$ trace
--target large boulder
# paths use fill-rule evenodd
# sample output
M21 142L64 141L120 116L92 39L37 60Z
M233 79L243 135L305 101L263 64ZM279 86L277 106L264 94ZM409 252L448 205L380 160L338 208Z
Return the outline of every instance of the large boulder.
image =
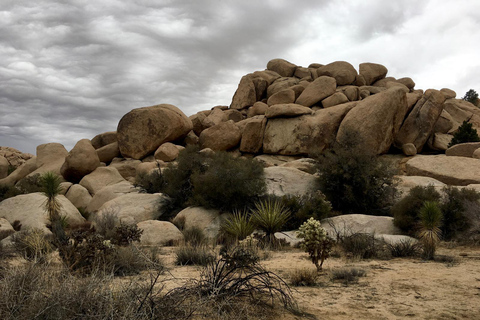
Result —
M359 74L364 78L365 82L368 86L381 79L385 78L386 74L387 74L388 70L385 66L379 64L371 63L361 63L359 66Z
M280 76L285 77L292 77L294 74L297 67L296 65L287 61L283 59L271 59L267 64L267 69L275 72L279 74Z
M77 208L85 210L92 199L92 197L86 188L78 184L73 184L68 190L65 195L66 198Z
M369 97L359 102L354 109L347 113L339 128L336 139L341 144L347 144L354 134L359 149L368 150L376 154L382 154L388 151L401 125L404 118L407 106L406 94L401 89L393 88Z
M316 177L310 174L292 167L272 167L264 168L265 180L267 187L267 193L278 196L291 195L295 195L300 196L308 193L314 190L316 181Z
M317 68L317 74L320 78L320 76L329 76L335 78L336 82L338 86L347 85L354 83L357 74L358 74L354 67L350 63L343 61L336 61L321 67Z
M337 105L349 102L349 100L346 95L341 92L337 92L332 95L322 100L322 104L323 108L328 108Z
M136 224L142 221L153 220L157 220L163 213L160 203L162 198L165 197L161 194L129 193L111 200L102 205L96 214L92 214L89 216L89 220L98 221L97 219L101 219L104 214L111 214L116 217L118 222L128 224Z
M100 165L100 161L96 151L88 139L83 139L78 141L72 150L68 154L65 158L65 162L63 164L61 168L61 173L65 180L75 183L77 183L86 175L92 172Z
M169 244L177 243L184 239L182 232L172 223L167 221L149 220L137 223L139 229L143 230L142 234L140 238L140 244L150 246L163 246Z
M101 147L97 149L96 150L97 155L100 161L100 162L107 163L111 162L115 157L119 157L120 156L120 152L117 141L116 141Z
M109 185L112 185L126 180L121 175L116 168L110 167L99 167L91 173L85 176L79 183L89 191L91 195L94 195L103 188Z
M139 193L139 190L134 187L130 182L126 181L121 181L121 182L114 184L106 186L100 189L100 191L96 192L92 199L89 202L85 210L90 213L94 213L98 211L105 203L109 201L124 195L128 193Z
M235 147L239 144L242 137L242 132L233 121L229 120L229 121L221 123L217 125L204 130L200 135L199 140L200 145L202 149L209 148L215 151L223 151L231 149Z
M295 93L295 91L291 89L285 89L274 94L268 98L267 103L270 106L278 104L285 104L294 103L296 98Z
M263 145L263 152L270 154L295 155L302 155L322 151L329 147L334 143L338 128L347 113L354 108L357 102L348 103L317 111L312 115L306 115L294 118L280 118L270 119L267 123L264 136Z
M417 103L405 120L397 135L395 137L395 146L400 149L404 143L414 143L418 153L422 152L423 147L433 132L434 127L440 116L443 110L445 98L441 91L431 89L426 91L424 95Z
M134 109L123 116L118 125L117 132L118 143L121 154L126 158L141 159L155 151L163 143L179 139L187 135L192 129L192 122L181 110L174 106L169 104L162 104L153 106Z
M449 156L472 157L475 150L477 150L480 146L480 142L472 142L468 143L465 143L457 144L447 149L445 153L448 157Z
M267 89L267 98L269 98L276 93L291 88L293 91L293 87L299 84L299 79L294 77L283 77L276 79Z
M396 178L398 183L397 188L399 192L399 196L402 197L408 195L409 191L413 188L417 186L425 187L429 186L433 186L437 191L441 191L446 185L446 184L436 179L430 177L420 176L397 176Z
M128 180L133 181L136 176L136 168L142 163L140 160L130 159L118 158L114 158L108 167L112 167L116 169L124 179Z
M253 74L249 74L242 77L240 81L239 85L232 99L231 103L230 108L239 110L253 105L257 101L261 100L268 86L268 81L258 75Z
M311 114L313 113L312 109L305 107L301 105L292 103L286 104L279 104L273 105L266 110L265 116L270 119L270 118L285 117L296 117L307 114Z
M296 104L302 105L306 107L311 107L325 98L335 93L337 84L335 78L327 76L321 76L308 85L305 89L296 100Z
M9 175L6 177L2 179L0 179L0 185L5 186L13 186L19 181L37 169L37 157L34 156L21 165Z
M0 204L0 217L3 217L12 224L17 220L22 224L22 229L31 228L38 228L42 230L46 233L50 233L49 229L45 226L49 224L48 215L44 208L46 197L40 193L31 193L29 194L21 195L4 200ZM63 195L60 195L56 197L61 206L60 213L59 211L60 216L66 218L70 226L75 226L83 223L85 220L74 205Z
M399 235L401 234L401 230L394 226L393 217L381 216L376 216L360 214L347 214L325 219L320 222L326 230L330 237L345 236L357 233L378 234Z
M9 172L10 163L8 161L4 156L0 156L0 179L6 178L8 176Z
M109 131L111 132L106 132L96 135L91 141L92 146L96 149L98 149L110 144L117 142L117 132L115 131Z
M156 160L161 160L166 162L170 162L175 160L178 156L180 151L180 146L178 146L169 142L163 144L156 150L154 155Z
M4 157L8 160L9 164L15 168L17 168L28 160L35 156L33 155L28 153L24 153L14 148L2 146L0 146L0 156Z
M61 168L64 162L65 162L65 158L68 154L68 152L62 144L58 143L48 143L37 146L36 152L37 154L36 163L37 169L30 173L29 176L38 174L42 174L46 172L52 172L60 176L61 174Z
M218 210L214 209L206 209L202 207L188 207L177 214L173 221L177 225L183 225L183 229L186 230L193 228L198 228L203 231L205 236L212 239L216 239L220 231L221 226L222 222L229 216L226 214L221 214Z
M410 159L406 164L406 170L408 175L431 177L449 185L465 186L471 184L480 184L480 170L477 169L480 167L480 160L471 158L463 157L439 155L418 155Z
M264 138L264 134L267 121L266 116L259 116L255 118L250 118L246 124L243 130L242 137L240 145L240 151L247 153L258 153L262 148Z

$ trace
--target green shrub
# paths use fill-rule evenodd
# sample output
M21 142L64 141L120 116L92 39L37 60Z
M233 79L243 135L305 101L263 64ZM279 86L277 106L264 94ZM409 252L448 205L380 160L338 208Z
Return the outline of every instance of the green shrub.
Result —
M251 218L254 225L260 229L265 232L265 236L266 242L274 246L278 245L278 242L274 235L276 232L280 232L285 224L290 218L290 212L278 201L267 200L255 203L255 207L252 211L252 216Z
M310 218L313 218L319 220L330 217L331 213L332 205L326 198L324 194L319 191L316 191L299 196L293 195L286 195L278 199L291 213L291 217L284 226L282 230L295 230L299 228L301 224L302 224Z
M207 240L207 239L203 231L203 230L198 227L190 227L192 228L187 228L182 230L183 236L184 234L184 239L185 243L190 245L194 247L199 246L206 244Z
M139 188L143 192L152 194L155 193L161 193L165 186L165 181L162 173L160 168L156 169L158 170L154 170L149 173L143 172L138 173L135 180L134 186Z
M461 233L469 229L471 223L465 215L465 211L469 206L469 204L476 204L478 207L478 200L480 200L480 194L473 189L449 187L445 187L443 191L445 194L445 198L440 207L443 214L443 218L441 230L444 239L448 241L453 239Z
M115 228L113 236L111 239L106 238L111 241L114 245L122 246L126 246L134 242L139 242L142 234L143 230L138 228L136 224L129 225L129 224L120 223L120 225Z
M420 247L419 243L413 240L407 239L409 240L402 240L398 242L391 244L387 244L387 247L392 257L417 257L420 251Z
M389 163L380 159L377 155L361 149L355 144L356 138L352 135L351 144L343 146L337 145L331 150L325 153L318 159L319 163L320 174L318 181L320 189L331 203L334 210L340 211L344 214L384 214L389 206L393 203L396 191L396 183L394 179L395 169L391 167Z
M468 90L463 98L462 96L462 99L471 103L475 105L478 101L479 96L477 92L475 90L471 89L469 91Z
M303 268L304 269L295 269L289 273L290 284L296 286L316 286L318 277L319 275L317 271L315 270Z
M364 269L353 267L342 267L344 268L340 268L332 270L332 280L341 280L346 286L350 283L354 283L358 282L358 278L366 276L366 272Z
M334 241L328 237L326 232L324 228L322 228L320 222L311 217L310 219L301 225L297 233L297 237L303 239L300 245L309 255L312 262L317 267L317 271L321 271L324 261L328 258L333 246Z
M469 123L465 120L455 133L452 139L448 145L449 148L457 144L463 143L474 142L480 142L480 138L478 135L477 130L472 128L472 123Z
M210 263L215 260L214 256L211 252L206 246L201 246L183 245L178 247L175 251L175 258L176 256L175 263L177 265L193 265L206 266Z
M251 216L245 211L235 211L232 216L223 221L221 226L221 230L226 237L234 238L232 240L242 240L253 233L255 230L255 226L251 220Z
M359 233L353 233L353 234L345 236L341 238L340 244L344 251L355 258L363 259L367 259L374 258L379 256L380 247L379 243L375 238L373 234Z
M428 260L430 260L434 258L437 243L440 241L441 233L440 227L442 223L443 216L440 208L438 202L426 201L421 209L419 214L420 220L420 228L418 236L420 240L423 245L423 257Z
M394 224L404 232L411 236L415 236L418 229L419 215L420 209L425 201L440 201L441 196L432 185L426 187L420 186L416 186L409 190L409 194L395 204L391 209L391 213L394 218Z

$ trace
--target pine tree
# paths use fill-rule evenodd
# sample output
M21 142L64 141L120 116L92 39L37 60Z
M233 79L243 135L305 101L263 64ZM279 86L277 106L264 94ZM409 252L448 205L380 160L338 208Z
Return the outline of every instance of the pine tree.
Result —
M473 129L472 124L467 122L468 121L464 121L460 127L458 129L448 146L449 148L457 144L469 142L480 142L480 137L479 137L476 129Z

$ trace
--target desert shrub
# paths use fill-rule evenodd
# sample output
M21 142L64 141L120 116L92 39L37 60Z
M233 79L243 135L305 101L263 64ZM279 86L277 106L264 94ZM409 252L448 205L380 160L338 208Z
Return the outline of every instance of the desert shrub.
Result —
M346 285L350 284L351 283L356 283L360 277L362 277L366 276L366 272L364 269L353 267L344 267L332 270L332 280L339 280Z
M175 265L194 265L207 266L211 261L215 260L213 253L205 246L193 246L188 244L186 245L182 245L178 247L175 251Z
M110 268L115 275L123 276L137 274L142 271L150 269L163 270L164 268L162 261L158 259L155 255L148 252L133 245L129 245L122 247L117 247L114 254L108 257L109 258L105 265Z
M285 195L279 199L284 206L291 212L291 217L283 227L284 230L295 230L299 228L301 224L302 224L310 218L313 218L319 220L330 217L332 206L330 202L326 199L325 195L318 190L318 191L305 194L301 196L291 195Z
M265 233L265 239L267 243L273 246L278 246L278 241L274 235L277 232L281 231L283 227L290 217L290 213L279 201L267 200L255 203L255 207L252 211L252 214L251 218L254 225Z
M408 240L401 240L397 242L389 244L387 244L387 247L392 257L414 257L418 256L421 248L418 242L415 241L410 239L406 239Z
M458 257L447 255L435 255L434 259L432 259L436 262L444 263L447 267L452 267L459 264L460 262Z
M184 239L185 243L190 245L194 247L197 246L201 246L207 243L207 238L204 233L203 230L198 227L190 227L192 228L187 228L182 230L183 236L184 234Z
M140 188L141 191L147 193L152 193L150 194L162 192L165 186L165 181L162 173L160 168L156 169L158 170L153 170L149 173L143 171L137 174L135 181L134 186Z
M130 224L120 223L120 225L115 228L113 236L111 239L106 238L109 240L115 245L121 246L125 246L130 244L134 242L139 242L142 234L143 230L138 228L137 224L128 225Z
M472 123L469 123L465 120L455 133L452 139L448 145L449 148L457 144L471 142L478 142L480 141L480 137L478 135L477 130L473 128Z
M416 186L409 190L409 194L395 204L391 209L391 213L394 218L394 224L404 232L411 236L415 236L418 228L419 214L420 209L425 201L440 201L441 195L435 190L434 186L431 185L426 187L420 186Z
M193 188L193 195L191 201L193 204L202 206L208 208L214 208L227 211L232 211L236 209L243 209L265 192L265 182L263 178L263 166L257 161L240 157L236 158L226 152L217 152L205 160L206 168L205 172L197 171L191 176Z
M465 213L470 204L476 204L478 207L478 200L480 200L480 194L473 189L463 188L461 189L453 187L445 187L443 190L445 196L440 206L443 215L443 219L441 229L443 238L448 241L456 238L456 236L470 228L471 224Z
M471 89L467 91L464 97L462 97L462 99L471 103L475 105L478 101L479 96L477 92L473 89Z
M318 272L321 270L324 262L328 257L333 247L334 241L328 237L326 232L324 228L322 228L320 222L311 217L310 219L301 225L297 233L297 237L303 239L300 245L309 255L312 262L316 267Z
M368 259L378 257L381 249L379 241L376 240L373 234L361 233L352 233L354 234L347 235L341 238L340 244L344 251L348 254L356 258L363 259Z
M318 272L315 270L303 268L301 269L295 269L289 273L289 276L290 284L296 286L316 286L318 277Z
M30 228L13 234L12 239L14 246L15 250L24 257L28 260L39 262L44 262L46 255L54 250L54 248L50 240L46 236L44 231L40 229Z
M255 230L255 226L251 220L251 216L245 211L235 211L232 216L223 221L221 227L221 231L225 236L233 239L234 240L242 240L253 233Z
M96 232L106 239L112 239L114 236L115 230L118 220L116 213L116 208L111 207L101 212L101 214L95 216L94 220L95 224L95 228Z
M358 213L359 214L385 214L386 210L394 201L396 190L396 182L393 177L396 171L388 162L382 160L376 155L365 150L360 149L355 142L357 138L351 133L351 144L342 146L338 145L321 155L318 160L320 165L319 169L320 173L318 180L320 189L331 203L334 210L340 211L344 214Z
M22 179L14 186L10 186L0 185L0 202L8 198L14 197L18 195L38 192L42 192L41 176L38 174L26 177Z
M440 241L441 235L441 231L440 227L442 223L443 216L440 208L437 202L426 201L420 211L420 228L418 236L423 246L423 257L428 260L430 260L434 258L437 243Z

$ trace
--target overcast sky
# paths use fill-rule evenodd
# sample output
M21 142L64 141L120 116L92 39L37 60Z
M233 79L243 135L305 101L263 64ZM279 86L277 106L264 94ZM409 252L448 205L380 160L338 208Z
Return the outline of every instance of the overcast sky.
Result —
M461 98L470 87L480 92L480 1L466 0L403 0L399 1L371 0L316 1L270 0L241 1L213 0L128 0L35 0L0 0L0 146L10 146L33 154L37 145L49 142L60 142L69 150L82 138L92 138L98 133L115 130L120 118L133 108L165 103L174 104L188 115L219 105L229 105L242 75L265 68L268 61L274 58L283 58L303 67L315 62L325 64L340 60L348 61L356 67L363 62L381 63L388 68L390 77L412 77L420 89L451 87Z

